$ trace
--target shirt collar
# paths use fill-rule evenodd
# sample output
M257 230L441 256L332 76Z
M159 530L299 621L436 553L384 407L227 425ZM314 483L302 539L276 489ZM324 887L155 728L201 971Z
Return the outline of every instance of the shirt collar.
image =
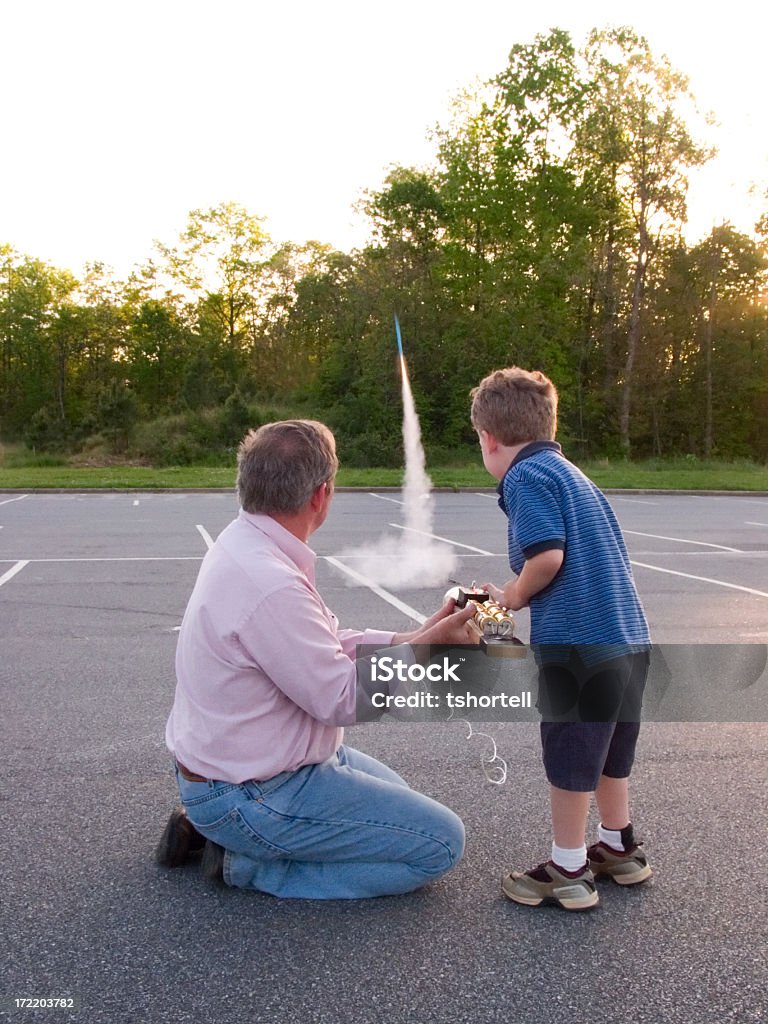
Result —
M297 567L314 584L315 574L316 554L310 547L294 535L269 515L247 512L241 508L239 512L239 518L253 526L266 535Z
M504 497L504 486L506 478L512 469L522 461L544 450L552 450L562 455L562 449L560 444L554 441L546 440L535 441L525 445L517 454L510 464L504 475L497 486L497 492L499 495L498 505L506 515L507 511L506 504Z

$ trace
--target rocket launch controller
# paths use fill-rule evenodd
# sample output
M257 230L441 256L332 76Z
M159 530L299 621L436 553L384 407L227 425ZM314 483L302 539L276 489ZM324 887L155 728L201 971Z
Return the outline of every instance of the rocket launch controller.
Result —
M492 600L488 593L477 587L473 583L472 587L456 586L446 592L445 599L454 599L457 608L464 608L470 601L475 607L474 615L467 623L467 627L477 636L478 642L486 655L497 657L524 657L526 652L522 642L514 635L515 623L512 613Z

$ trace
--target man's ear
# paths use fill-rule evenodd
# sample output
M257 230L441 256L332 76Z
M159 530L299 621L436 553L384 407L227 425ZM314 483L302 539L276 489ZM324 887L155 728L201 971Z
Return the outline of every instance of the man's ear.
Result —
M313 511L316 512L322 508L326 500L327 488L327 484L323 483L317 487L310 497L310 505Z

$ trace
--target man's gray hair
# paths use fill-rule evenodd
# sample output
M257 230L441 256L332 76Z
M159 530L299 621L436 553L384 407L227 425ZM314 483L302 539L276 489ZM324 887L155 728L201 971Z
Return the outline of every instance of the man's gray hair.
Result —
M333 434L324 424L313 420L287 420L270 423L248 432L238 448L237 490L241 506L246 512L266 514L289 514L298 512L305 506L316 489L324 483L333 482L338 466Z

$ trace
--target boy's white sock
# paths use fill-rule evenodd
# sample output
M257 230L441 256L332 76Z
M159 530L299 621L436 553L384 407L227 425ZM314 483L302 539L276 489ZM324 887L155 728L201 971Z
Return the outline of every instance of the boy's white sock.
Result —
M622 830L605 829L601 822L598 826L598 837L599 841L610 847L618 852L625 852L625 848L622 839Z
M587 860L587 852L585 844L578 848L573 849L561 848L553 842L551 860L559 867L569 872L578 872L586 866Z

